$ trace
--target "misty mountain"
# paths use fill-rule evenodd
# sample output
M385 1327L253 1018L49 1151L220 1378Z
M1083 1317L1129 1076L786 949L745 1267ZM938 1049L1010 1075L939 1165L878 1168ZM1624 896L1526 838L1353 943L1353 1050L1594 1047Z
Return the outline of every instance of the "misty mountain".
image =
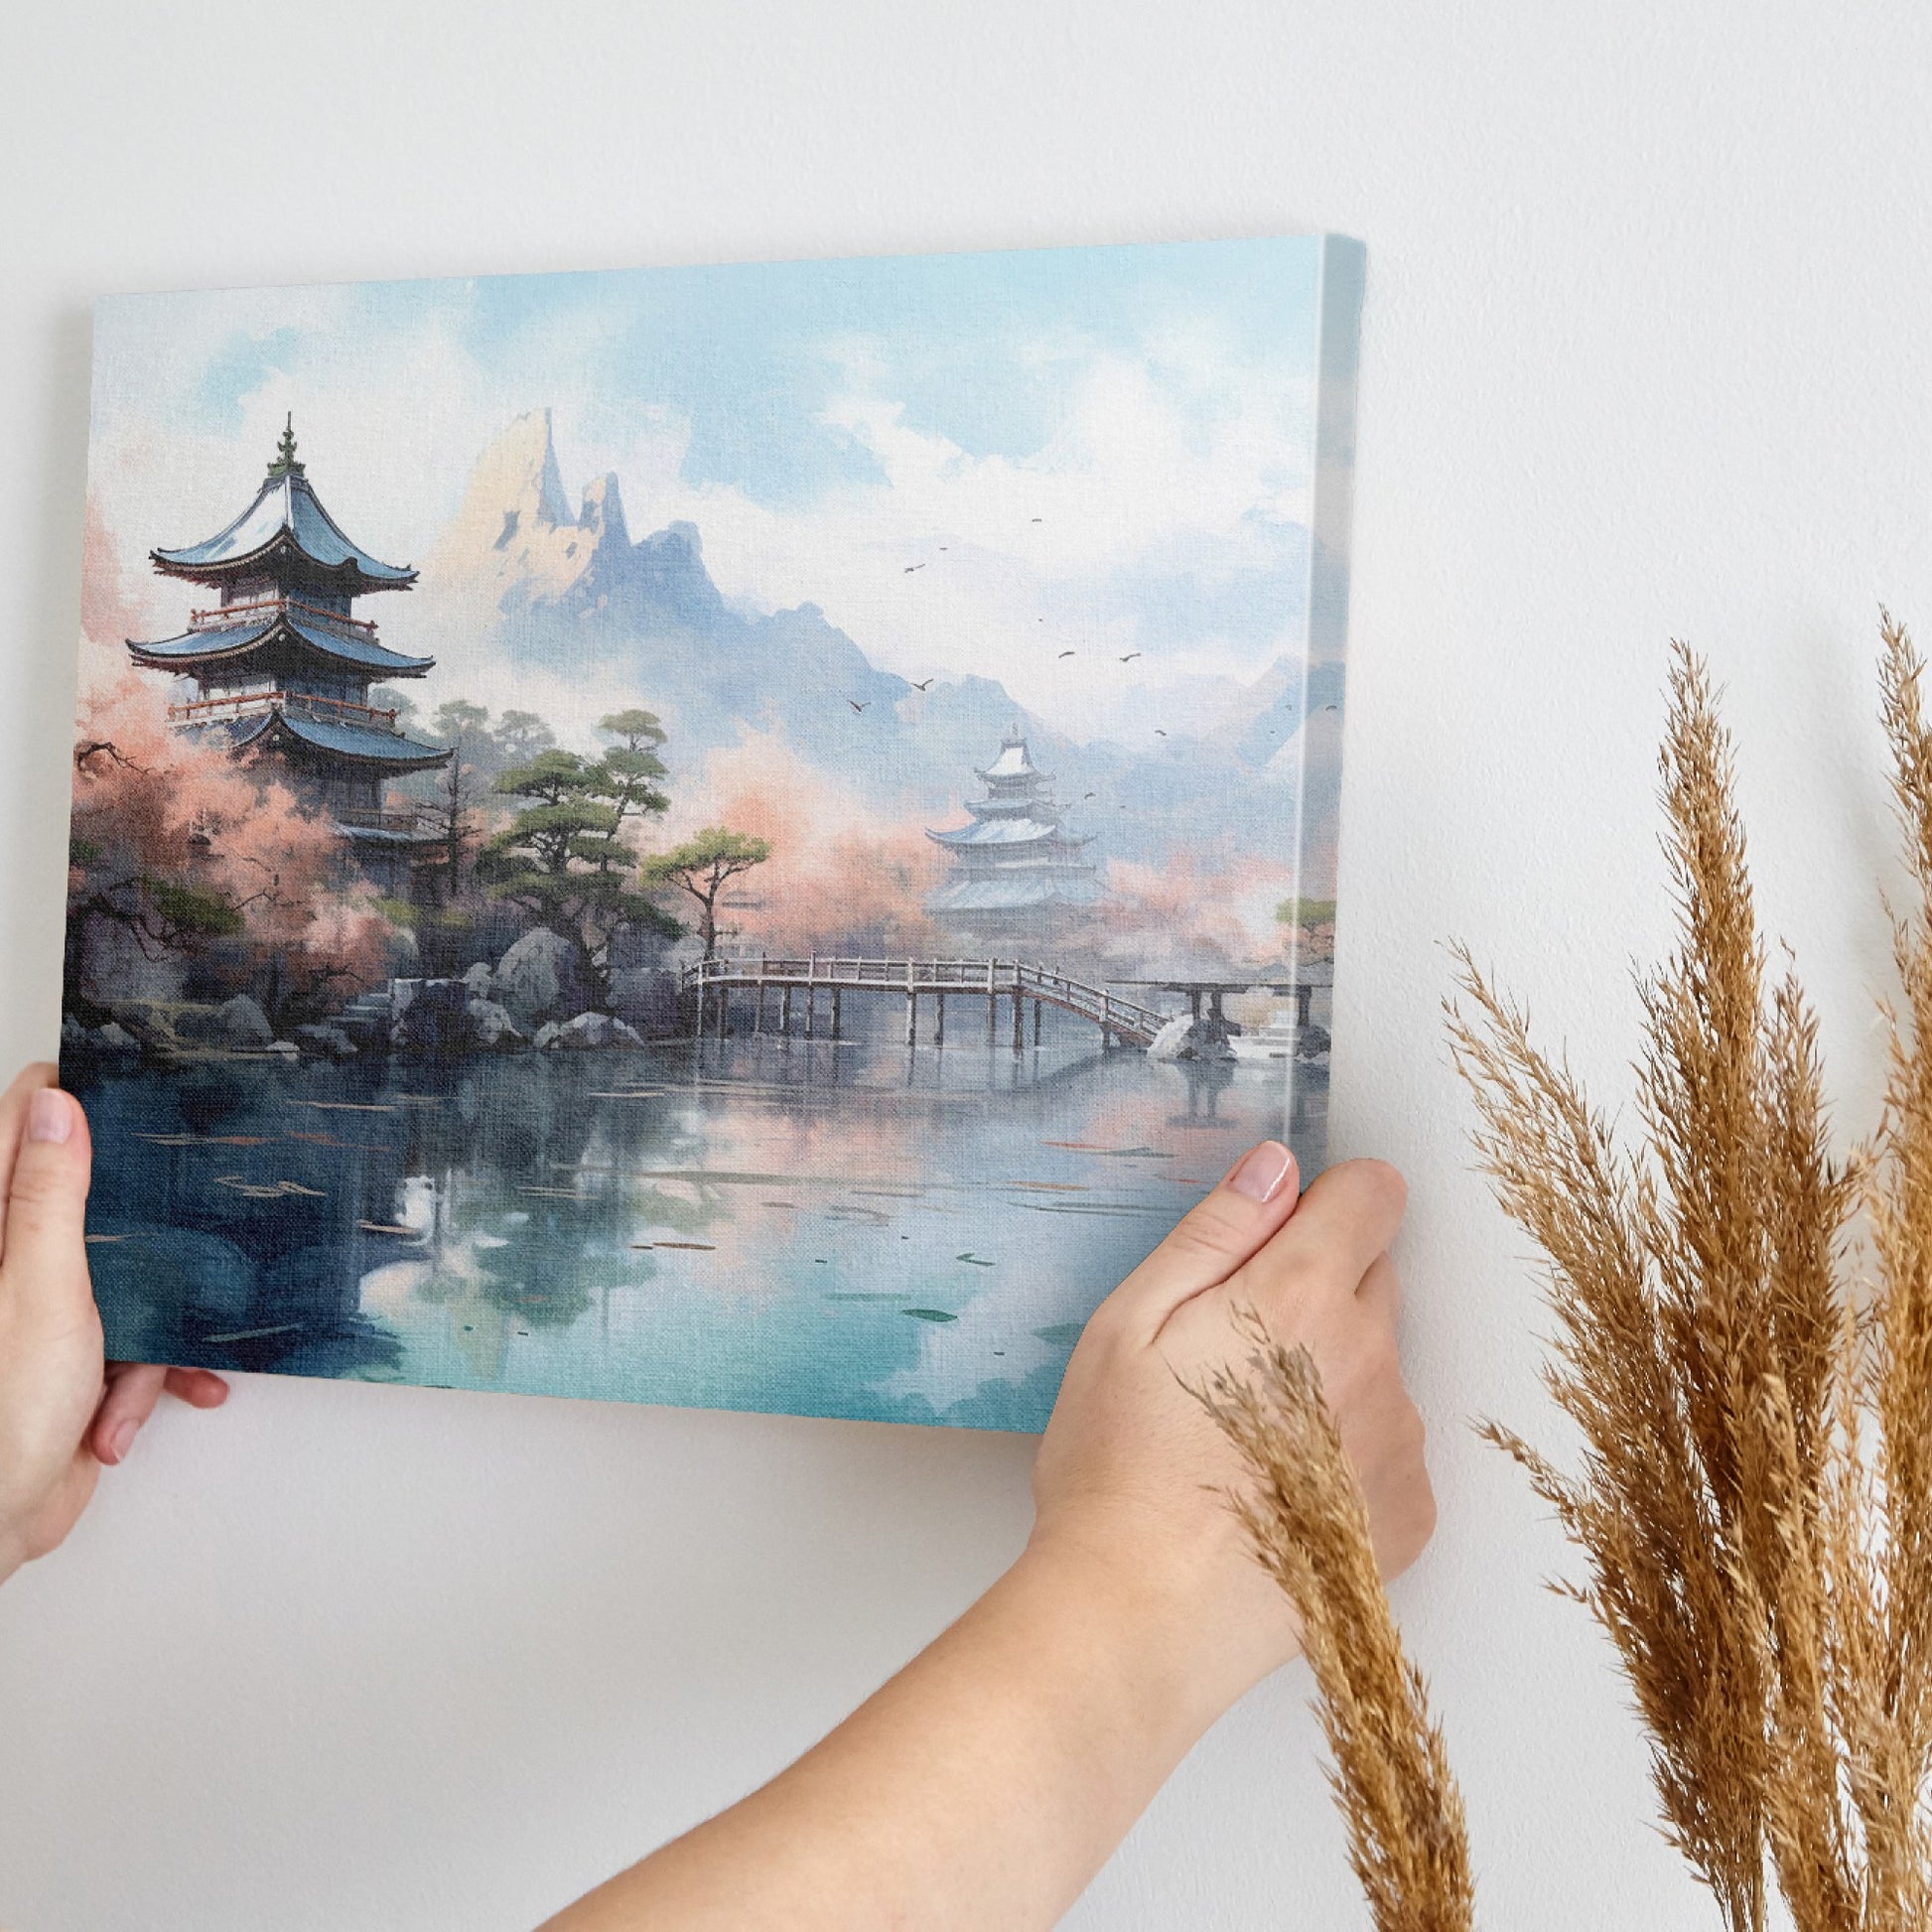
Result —
M996 679L968 674L921 690L878 666L812 603L770 613L745 613L725 601L705 566L699 529L684 521L632 538L615 472L591 482L573 512L557 465L547 408L520 416L479 459L458 511L423 564L423 589L441 614L511 666L598 684L612 707L642 702L664 720L671 767L740 739L744 725L779 734L800 757L856 788L881 810L940 823L996 754L1002 733L1017 720L1029 732L1037 761L1058 776L1060 798L1076 805L1072 828L1100 834L1098 853L1156 863L1185 841L1207 856L1248 851L1285 859L1305 726L1302 665L1286 658L1248 687L1231 682L1195 715L1212 723L1189 737L1179 728L1152 754L1105 742L1078 745L1029 714ZM1339 699L1339 666L1313 667L1307 708Z

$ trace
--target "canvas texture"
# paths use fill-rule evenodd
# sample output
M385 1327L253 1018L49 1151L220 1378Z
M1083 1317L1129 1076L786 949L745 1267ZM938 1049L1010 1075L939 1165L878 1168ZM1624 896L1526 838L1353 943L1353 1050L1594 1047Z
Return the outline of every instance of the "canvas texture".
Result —
M239 1369L966 1427L1038 1430L1090 1311L1252 1142L1278 1136L1318 1171L1326 1126L1357 333L1364 257L1353 241L1298 238L108 298L97 305L64 1003L63 1077L88 1106L96 1155L87 1243L111 1357Z

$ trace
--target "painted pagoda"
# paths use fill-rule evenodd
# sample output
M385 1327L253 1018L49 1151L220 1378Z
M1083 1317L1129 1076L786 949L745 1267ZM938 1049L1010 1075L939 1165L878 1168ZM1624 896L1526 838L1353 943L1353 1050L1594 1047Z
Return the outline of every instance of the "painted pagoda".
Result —
M925 902L928 912L963 935L987 942L1051 936L1067 912L1095 904L1102 896L1096 867L1083 856L1092 836L1073 834L1064 828L1065 809L1055 801L1052 777L1034 763L1026 737L1017 724L1005 734L997 759L977 772L987 795L966 803L972 822L959 829L927 831L927 837L945 850L951 863L949 878Z
M424 677L435 660L390 651L377 640L375 623L351 616L356 597L411 588L416 570L375 560L346 537L324 508L297 456L291 418L253 502L221 532L195 546L149 552L157 572L217 591L219 604L192 612L184 634L153 642L127 641L135 663L181 680L169 717L174 729L197 736L220 736L234 755L262 764L312 809L328 814L356 864L382 891L406 897L414 868L431 864L443 850L442 836L415 806L388 807L384 787L394 778L448 764L452 751L414 741L397 729L397 712L368 703L371 681Z

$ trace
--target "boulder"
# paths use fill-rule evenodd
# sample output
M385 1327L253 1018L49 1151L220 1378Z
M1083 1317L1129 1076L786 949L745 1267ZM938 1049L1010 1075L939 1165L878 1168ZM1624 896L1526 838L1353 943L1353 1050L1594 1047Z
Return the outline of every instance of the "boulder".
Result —
M102 1048L117 1053L135 1053L139 1051L139 1043L133 1035L115 1022L109 1021L94 1032L92 1038Z
M298 1026L292 1032L292 1040L303 1052L322 1057L346 1058L354 1055L358 1050L355 1043L340 1026L331 1022Z
M83 1047L89 1039L88 1031L72 1013L63 1015L61 1034L61 1043L64 1050Z
M1328 1056L1331 1046L1331 1036L1326 1031L1317 1025L1311 1023L1300 1029L1295 1050L1297 1059L1311 1061Z
M395 989L399 1011L389 1035L391 1046L403 1051L438 1057L459 1055L471 1044L467 1011L470 999L467 987L458 980L419 980L399 983ZM406 1004L402 996L407 986Z
M538 1029L532 1039L533 1046L539 1050L547 1050L554 1042L562 1030L557 1022L547 1022Z
M615 1014L648 1038L676 1037L682 1030L680 1022L679 979L674 972L658 967L654 968L622 968L612 971L612 1003Z
M297 1061L301 1055L301 1048L292 1039L273 1039L261 1050L270 1055L291 1063Z
M209 1042L236 1050L258 1050L268 1048L274 1041L273 1032L260 1006L246 995L237 995L220 1005L212 1016Z
M1185 1014L1169 1020L1146 1050L1150 1058L1159 1061L1232 1060L1235 1056L1225 1030L1204 1019L1197 1021Z
M506 1050L524 1044L527 1036L515 1027L509 1013L502 1005L481 997L472 997L464 1010L474 1045L486 1050Z
M583 1012L590 999L590 985L579 947L549 928L538 927L520 937L500 958L491 977L492 997L508 1011L516 1025L523 1029Z
M494 990L494 977L491 967L485 962L481 961L471 966L462 976L463 983L477 999L486 1000L492 998Z
M550 1038L542 1043L549 1049L593 1049L617 1046L641 1046L644 1042L633 1028L608 1014L584 1012L556 1028Z

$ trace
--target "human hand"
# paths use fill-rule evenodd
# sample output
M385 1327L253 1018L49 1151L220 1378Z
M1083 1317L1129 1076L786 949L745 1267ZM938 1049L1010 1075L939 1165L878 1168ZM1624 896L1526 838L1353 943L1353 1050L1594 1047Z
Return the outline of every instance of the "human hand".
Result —
M57 1068L40 1063L26 1069L0 1099L0 1579L61 1544L90 1497L101 1466L120 1462L165 1388L198 1408L213 1408L226 1399L227 1383L206 1370L104 1362L101 1325L91 1292L84 1243L84 1207L89 1181L90 1140L80 1104L56 1086Z
M1365 1490L1383 1576L1394 1577L1420 1553L1435 1527L1435 1504L1423 1458L1423 1423L1402 1382L1393 1333L1399 1282L1388 1253L1407 1199L1403 1178L1384 1163L1357 1160L1326 1170L1298 1201L1296 1165L1286 1149L1271 1141L1251 1151L1094 1313L1073 1354L1035 1467L1036 1521L1028 1559L1076 1568L1088 1588L1118 1593L1142 1607L1200 1704L1204 1723L1297 1652L1295 1613L1253 1556L1223 1494L1246 1480L1238 1457L1192 1393L1213 1369L1240 1366L1253 1347L1232 1322L1236 1311L1254 1309L1276 1340L1307 1345L1320 1371L1324 1398Z

